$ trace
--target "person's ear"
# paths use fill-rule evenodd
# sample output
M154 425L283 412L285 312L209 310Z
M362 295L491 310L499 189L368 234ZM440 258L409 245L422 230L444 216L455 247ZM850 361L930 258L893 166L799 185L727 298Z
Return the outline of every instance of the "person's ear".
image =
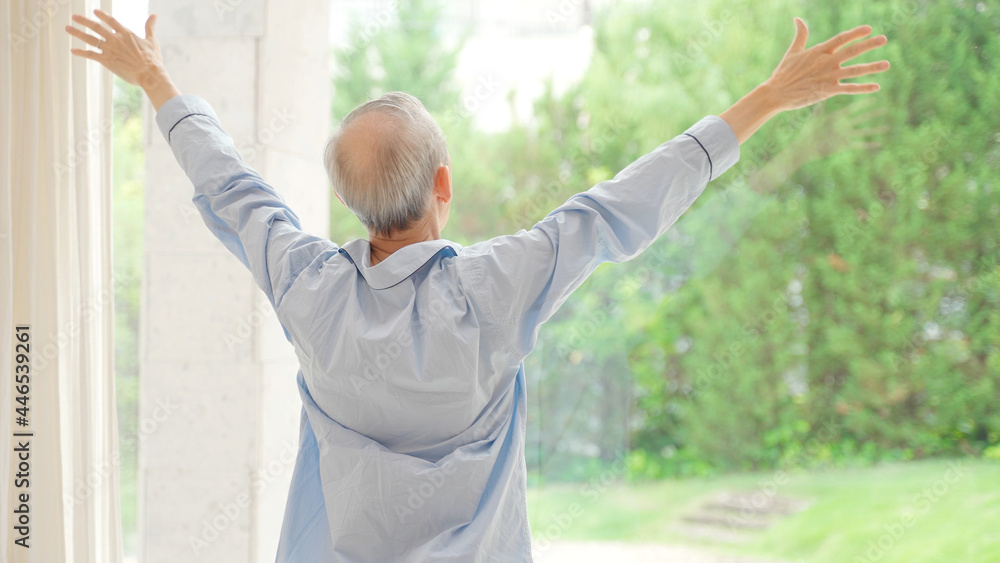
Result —
M452 184L450 167L447 165L441 165L435 174L434 181L434 192L436 197L441 199L446 203L452 199Z

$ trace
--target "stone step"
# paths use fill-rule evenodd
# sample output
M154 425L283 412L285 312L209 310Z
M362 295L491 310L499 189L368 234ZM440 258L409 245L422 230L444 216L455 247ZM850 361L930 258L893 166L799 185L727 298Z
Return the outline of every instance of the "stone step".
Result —
M708 539L724 543L738 544L747 542L762 530L768 529L775 521L800 511L808 506L808 502L800 499L774 495L767 495L760 491L721 493L707 500L690 513L681 517L681 521L678 525L678 531L690 538Z
M717 512L698 512L681 517L684 521L703 524L709 524L721 527L759 530L766 529L772 525L770 521L758 515L751 517L744 517L731 514L722 515Z
M743 514L752 513L766 514L789 515L796 513L805 508L809 504L800 500L781 497L769 497L759 494L738 495L729 493L719 495L713 500L705 503L703 508L736 512Z

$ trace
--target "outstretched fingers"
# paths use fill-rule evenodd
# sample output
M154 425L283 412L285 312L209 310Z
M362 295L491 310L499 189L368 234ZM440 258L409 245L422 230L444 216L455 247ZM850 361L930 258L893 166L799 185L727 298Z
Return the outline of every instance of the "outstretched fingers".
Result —
M85 50L85 49L72 48L70 52L74 55L93 60L101 62L102 53L95 51Z
M890 68L890 62L882 60L877 62L853 65L845 67L842 67L842 78L851 78L884 72Z
M868 25L863 25L840 33L828 40L815 46L815 49L832 54L845 45L869 35L872 31L872 27Z
M109 14L98 9L94 9L94 14L117 33L127 33L128 29L126 28Z
M880 90L880 86L876 83L840 83L835 92L837 94L850 94L848 95L873 93Z
M78 14L74 14L72 17L73 21L92 30L105 40L113 36L114 32L106 27L95 21Z
M890 63L886 60L869 63L842 66L844 62L887 44L887 39L883 34L848 46L850 42L865 36L871 32L871 26L862 26L842 33L820 46L824 51L834 55L841 64L840 79L854 78L884 72L890 68ZM839 83L837 93L844 94L861 94L877 92L880 88L876 83L859 84L855 83Z
M101 40L98 38L79 30L72 26L66 26L65 29L69 34L79 39L88 45L96 47Z
M887 43L887 39L885 35L880 35L849 46L842 49L835 54L836 58L842 63L875 49L885 45Z

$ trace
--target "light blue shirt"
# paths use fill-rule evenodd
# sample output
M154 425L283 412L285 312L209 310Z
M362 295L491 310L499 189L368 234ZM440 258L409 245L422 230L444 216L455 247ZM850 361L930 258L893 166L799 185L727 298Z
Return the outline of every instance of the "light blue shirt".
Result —
M231 138L224 133L211 106L198 96L184 95L166 101L156 116L157 124L195 188L194 202L212 233L246 266L271 303L300 362L297 381L303 405L299 448L280 537L277 562L444 561L531 561L526 503L525 430L526 418L524 358L534 346L539 328L602 261L620 262L636 256L669 228L703 191L707 184L739 161L739 143L731 128L719 117L709 115L625 168L617 176L571 198L530 229L467 246L443 239L407 245L372 267L368 241L356 239L342 246L302 231L298 218L276 191L242 160Z

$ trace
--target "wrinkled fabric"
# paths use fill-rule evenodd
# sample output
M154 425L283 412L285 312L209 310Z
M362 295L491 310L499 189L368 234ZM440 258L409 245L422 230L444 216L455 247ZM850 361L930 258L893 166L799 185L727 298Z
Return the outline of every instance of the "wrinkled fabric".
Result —
M708 116L630 165L613 178L572 197L531 228L468 246L442 239L408 245L372 267L368 241L356 239L342 246L302 231L298 218L274 189L243 161L208 103L194 95L173 97L157 112L157 124L195 188L194 202L212 233L246 266L271 303L300 362L297 383L303 404L298 452L276 558L277 562L448 561L531 561L526 502L525 431L526 409L524 359L534 346L539 328L602 261L620 262L635 257L671 226L712 180L739 161L739 144L731 128L720 117Z

